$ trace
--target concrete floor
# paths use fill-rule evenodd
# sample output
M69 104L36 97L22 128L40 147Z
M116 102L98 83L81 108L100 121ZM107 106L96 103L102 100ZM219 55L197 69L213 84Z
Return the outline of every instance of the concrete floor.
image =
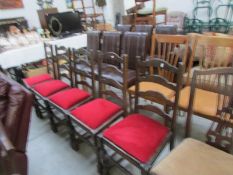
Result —
M68 133L64 128L56 134L52 132L49 125L49 121L45 119L44 120L38 119L33 110L32 114L30 130L28 142L27 152L29 160L29 175L98 175L96 167L96 158L94 153L90 147L85 144L81 144L80 150L77 152L70 147ZM192 137L201 140L205 141L205 134L210 125L211 122L204 119L198 117L194 117L193 126ZM179 117L177 127L176 145L182 141L184 133L184 125L185 117ZM168 145L166 147L159 157L157 161L158 162L170 152ZM114 175L124 175L118 168L113 168L111 174ZM139 174L137 170L129 165L131 170L135 175Z

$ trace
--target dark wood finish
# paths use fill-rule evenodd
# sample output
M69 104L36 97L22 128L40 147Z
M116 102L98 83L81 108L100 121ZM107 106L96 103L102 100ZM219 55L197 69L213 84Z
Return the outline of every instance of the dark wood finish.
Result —
M121 41L121 32L103 32L102 36L102 40L101 51L104 53L112 52L118 54L116 55L120 55ZM114 59L108 59L111 57L107 54L106 53L106 58L103 58L104 63L113 64L111 65L119 66L119 62L117 61L114 62L115 58L114 60L115 55L113 58Z
M54 50L54 46L50 44L46 43L44 43L44 48L46 59L47 65L46 63L47 69L47 73L48 73L54 77L52 78L57 78L58 75L57 74L56 65L54 61L54 55L55 57Z
M71 64L71 50L66 48L63 46L59 47L55 46L56 58L54 59L56 67L57 67L57 79L58 79L66 81L68 80L70 84L71 88L73 85L72 73Z
M80 89L81 89L80 85L87 87L91 89L91 96L72 106L68 109L64 109L48 99L46 100L47 110L49 114L51 127L55 133L56 131L57 133L59 125L60 126L66 124L70 127L70 121L68 116L67 118L67 113L71 110L78 106L79 106L91 100L95 94L95 87L93 77L94 72L88 70L92 70L93 67L90 60L93 56L91 52L89 52L85 49L76 49L78 50L73 49L73 51L62 46L63 47L57 47L55 48L56 52L56 59L55 59L57 67L58 75L58 79L62 80L67 82L67 79L70 83L70 88L72 87L76 87ZM86 81L80 81L76 78L80 75L85 78L89 78L92 80L90 84ZM85 69L82 69L84 68L78 66L79 64L86 65ZM73 146L72 137L73 137L73 133L71 133L71 146ZM58 111L63 116L57 114Z
M148 47L147 51L148 49L148 54L150 54L151 48L152 35L153 31L153 25L135 25L134 29L135 27L135 32L143 32L148 34L147 41L148 45L147 49Z
M179 92L181 84L182 74L183 70L183 66L179 64L179 68L173 66L162 60L155 59L148 61L142 61L138 57L137 72L136 95L135 105L136 107L133 113L137 113L142 110L145 111L149 111L156 114L164 119L164 124L169 127L170 126L171 131L167 136L165 140L154 154L149 162L143 163L138 160L107 139L100 135L99 134L101 148L101 152L100 154L102 158L103 174L110 171L108 165L109 161L118 167L127 174L132 174L120 163L125 160L126 160L135 166L140 169L142 175L148 175L153 164L156 159L161 151L165 147L166 143L170 141L170 148L172 149L174 145L175 130L176 122L176 115L178 104L179 96ZM146 81L157 83L163 83L167 87L172 89L176 91L175 100L173 101L169 101L161 95L158 97L164 99L164 103L168 105L173 107L173 113L171 117L168 112L161 110L158 106L141 104L140 105L139 98L145 98L149 96L154 96L152 97L157 98L160 92L153 91L141 92L139 87L139 83ZM162 68L167 71L171 71L177 75L178 82L176 85L169 82L159 75L155 75L153 76L149 74L149 69L152 65L155 68ZM110 154L105 150L106 146L114 152ZM116 160L115 155L120 155L121 157L120 159Z
M134 70L136 70L136 64L137 60L136 58L137 56L141 57L142 60L145 60L146 55L148 46L147 39L147 33L137 32L125 32L123 36L122 42L121 53L122 54L127 54L128 56L128 68Z
M123 65L123 76L127 75L126 74L125 72L127 67L127 57L125 56L121 57L114 53L104 53L99 52L97 61L98 63L98 77L97 77L99 81L99 98L104 98L113 102L116 103L122 107L122 109L100 126L98 128L94 129L91 128L81 121L76 118L70 114L69 113L70 121L70 126L72 134L73 142L78 150L79 141L82 141L87 143L91 146L92 146L95 151L97 155L98 165L98 170L100 171L102 170L102 166L99 153L99 148L97 139L97 135L106 128L118 119L125 113L126 113L126 103L127 105L126 96L126 85L119 84L112 76L104 77L102 73L108 71L113 72L111 71L120 73L119 69L116 67L112 65L108 64L103 64L103 58L109 56L113 59L113 57ZM103 84L107 84L114 87L118 87L119 90L120 88L120 95L115 92L111 90L103 90ZM94 73L94 65L92 67ZM79 131L82 130L82 132ZM94 109L89 109L92 110Z

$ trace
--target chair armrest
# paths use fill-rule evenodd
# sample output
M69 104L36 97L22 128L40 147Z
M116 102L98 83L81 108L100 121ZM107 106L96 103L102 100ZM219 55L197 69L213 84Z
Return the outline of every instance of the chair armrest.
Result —
M11 152L10 151L15 149L12 143L7 136L6 132L5 131L4 127L1 121L0 122L0 147L7 152Z

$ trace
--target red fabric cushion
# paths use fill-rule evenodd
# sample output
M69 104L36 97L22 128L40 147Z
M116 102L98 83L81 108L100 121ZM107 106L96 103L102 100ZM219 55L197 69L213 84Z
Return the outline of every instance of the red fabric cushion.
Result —
M41 75L35 76L23 79L24 83L29 86L35 85L35 84L43 82L47 80L51 80L54 79L50 76L52 75L47 74L43 74Z
M72 89L65 90L57 93L51 96L49 99L56 104L64 109L68 109L75 105L76 104L89 97L90 95L90 94L84 91L77 88L70 88Z
M77 108L71 112L71 114L88 126L93 129L95 129L99 127L100 126L113 116L115 114L122 109L121 108L121 107L111 102L104 99L101 99L99 98L85 104Z
M69 85L60 80L53 80L44 82L38 84L33 87L35 91L36 91L41 95L45 97L49 96L65 88L69 87Z
M104 131L103 136L115 144L140 161L144 163L148 162L153 155L164 140L168 133L169 129L158 122L145 116L141 114L132 114L127 117Z

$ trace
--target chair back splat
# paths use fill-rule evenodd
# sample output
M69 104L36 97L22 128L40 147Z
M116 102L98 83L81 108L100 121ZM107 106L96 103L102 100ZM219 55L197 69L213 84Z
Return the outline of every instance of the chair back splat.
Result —
M159 59L152 59L154 60L146 61L138 61L137 70L137 79L135 95L135 111L137 114L139 110L144 110L153 112L161 116L165 120L165 124L171 123L171 129L174 133L175 129L177 111L179 96L179 92L182 85L183 64L179 63L178 68L170 64L163 60ZM171 100L163 94L155 89L154 90L142 91L140 89L140 83L143 82L148 82L157 83L175 92L175 100L173 101ZM162 69L162 70L171 72L177 77L176 79L176 83L170 82L169 80L162 76L158 74L159 75L151 75L149 70L152 66L154 70L155 69ZM150 100L154 102L157 101L161 104L168 107L172 107L173 109L173 114L171 118L169 114L166 110L161 109L161 108L154 105L143 105L139 103L139 98L142 98Z
M74 86L81 88L80 86L83 86L83 89L88 90L89 90L94 97L96 96L95 85L95 74L94 69L95 65L94 54L93 50L87 51L89 50L83 49L73 49L73 60L72 69L74 73Z
M53 78L57 78L57 76L54 59L55 58L54 53L53 45L46 43L44 43L44 48L45 54L47 65L47 72L52 75L53 75Z
M127 54L128 56L128 68L134 70L136 70L136 61L137 61L136 57L139 56L144 60L146 56L147 48L148 45L147 40L147 33L137 32L125 32L124 36L123 37L122 45L121 54Z
M57 69L57 78L61 80L67 81L67 79L72 87L73 85L73 79L71 65L71 50L68 48L62 47L64 46L59 47L55 46L55 50L56 54L55 64Z
M109 97L112 101L116 101L124 110L125 114L128 103L127 102L127 90L128 84L127 86L128 64L128 58L126 54L121 57L115 53L111 52L106 53L100 52L99 51L98 56L99 86L99 96L102 97ZM119 65L120 66L116 66L109 64L104 64L104 59L108 62L113 62L113 61ZM116 75L120 77L123 77L123 81L122 83L116 80L113 75ZM103 90L104 85L108 85L112 87L107 89L109 90L104 89ZM113 88L120 90L120 96Z
M157 34L153 34L152 40L151 57L152 58L157 57L165 61L174 66L178 66L178 62L182 62L182 63L185 67L185 71L187 71L187 64L188 44L189 40L187 36L181 35L169 35ZM172 74L167 74L167 72L165 71L159 71L159 74L166 77L167 78L171 81L173 81L174 77ZM151 70L153 74L153 70L151 68Z
M87 32L87 49L90 50L94 50L92 51L97 52L100 48L100 40L101 32L99 31L89 31L91 32Z
M103 42L101 46L101 49L103 53L112 52L116 53L116 54L120 55L121 37L121 32L103 32ZM104 63L106 63L114 65L119 66L118 61L114 61L113 59L111 60L107 59L103 59ZM112 61L113 62L108 62L108 61Z

